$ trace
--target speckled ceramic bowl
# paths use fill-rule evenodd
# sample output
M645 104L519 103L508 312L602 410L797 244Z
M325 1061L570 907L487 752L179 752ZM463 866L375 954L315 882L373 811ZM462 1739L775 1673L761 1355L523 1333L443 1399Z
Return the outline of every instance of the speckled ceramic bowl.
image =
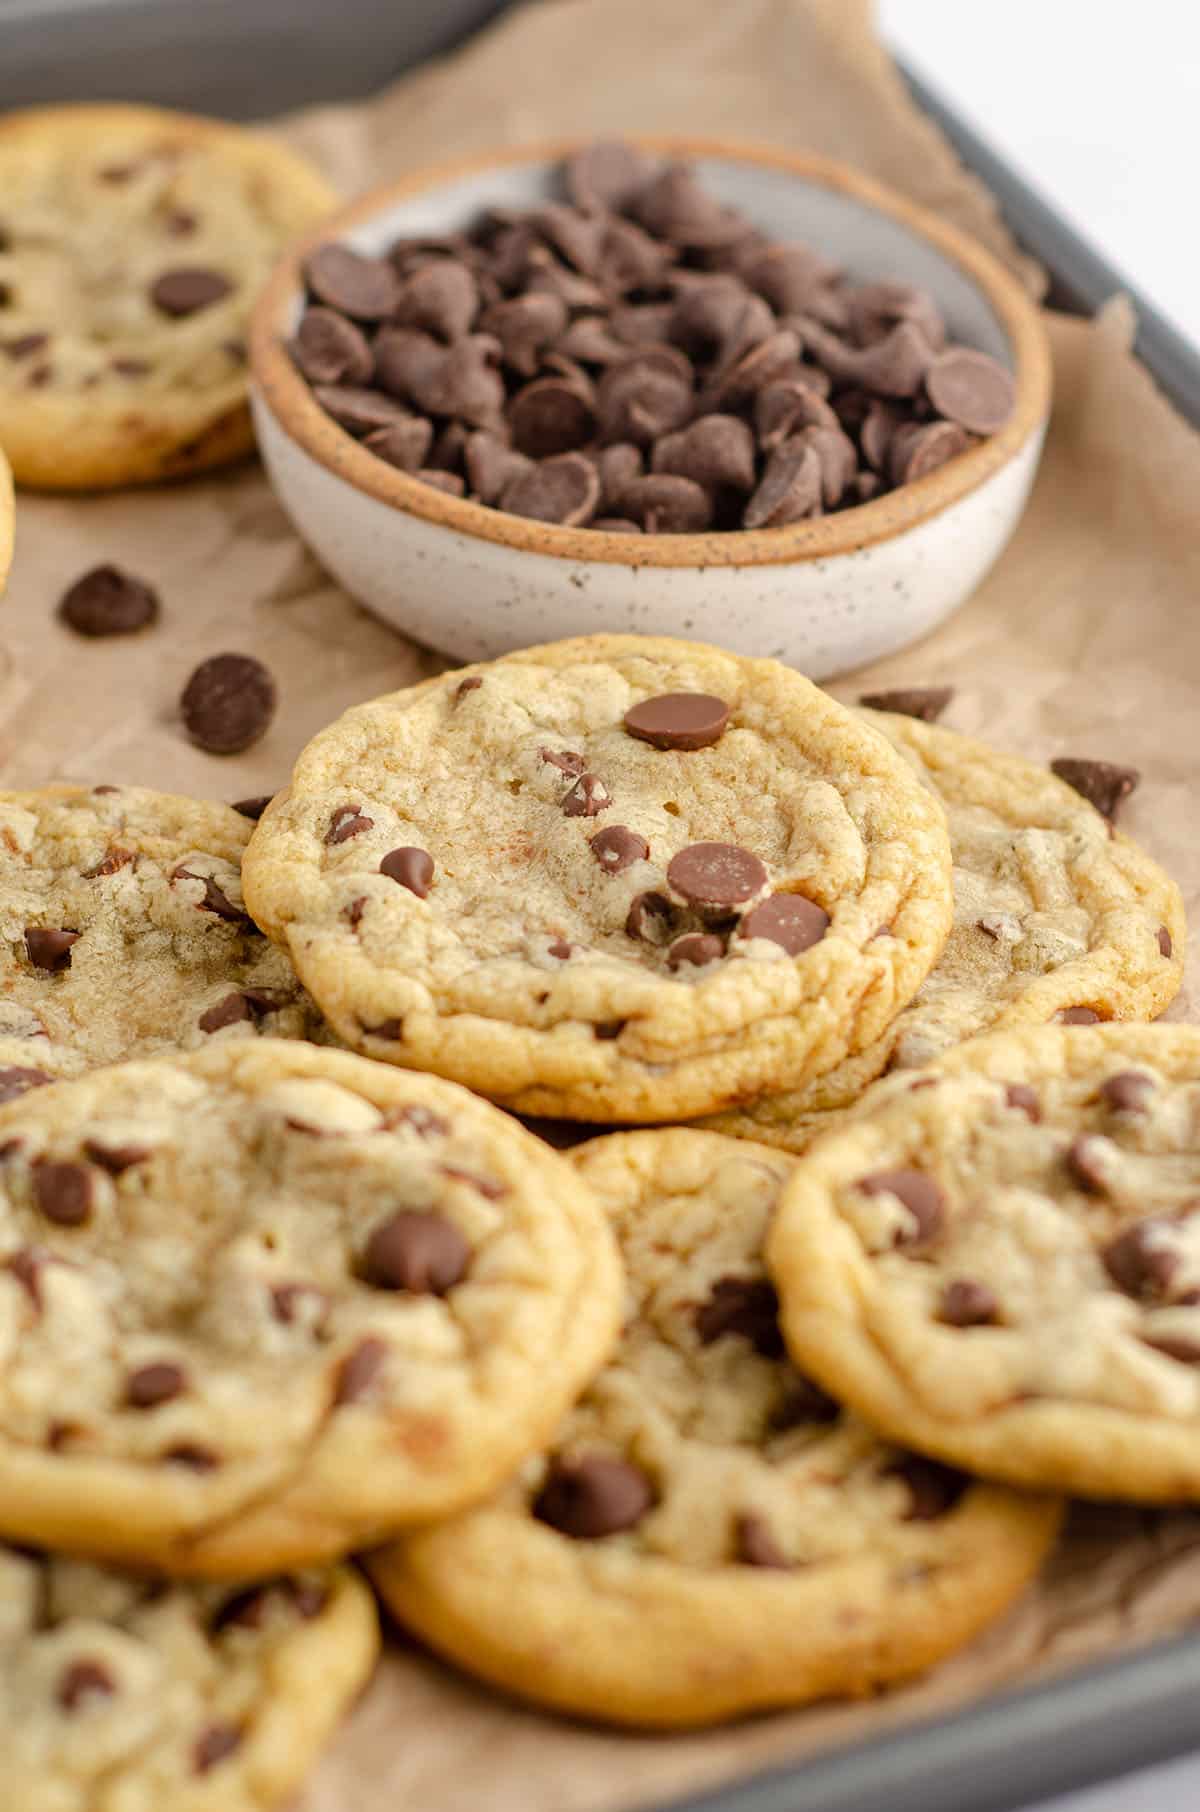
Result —
M932 629L965 600L994 562L1015 528L1034 476L1049 410L1051 360L1038 310L1003 266L970 238L850 169L816 156L701 141L647 138L646 148L692 159L710 190L778 238L807 240L857 277L908 280L934 292L954 338L1001 359L1016 375L1016 407L1007 428L923 479L842 513L771 530L644 537L568 528L516 517L437 491L377 459L323 414L284 349L302 308L301 263L313 245L337 238L373 255L402 235L464 227L488 203L529 206L555 193L567 144L521 149L410 177L352 204L286 254L260 300L252 332L253 405L260 445L278 497L320 560L357 599L413 638L464 661L491 657L521 645L598 630L686 635L748 654L776 656L819 679L895 651Z

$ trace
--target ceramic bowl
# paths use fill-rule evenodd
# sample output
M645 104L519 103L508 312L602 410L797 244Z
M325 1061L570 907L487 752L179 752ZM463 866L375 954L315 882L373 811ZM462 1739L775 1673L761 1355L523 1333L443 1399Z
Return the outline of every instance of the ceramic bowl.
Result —
M676 634L785 660L818 680L893 652L933 629L973 591L1009 540L1033 482L1050 405L1050 359L1039 312L1013 276L974 240L847 167L817 156L702 141L644 137L647 149L692 160L709 189L777 238L805 240L860 279L900 279L933 291L955 339L999 358L1016 376L1016 408L1006 428L923 479L845 512L780 528L745 532L642 536L561 527L510 515L437 491L375 458L323 413L289 359L285 346L302 310L301 263L312 246L335 238L374 255L403 235L465 227L488 203L527 207L559 192L559 170L570 145L517 149L411 177L366 196L329 219L285 255L261 297L252 330L252 399L260 447L278 498L317 557L354 597L412 638L465 662L493 657L518 646L596 631Z

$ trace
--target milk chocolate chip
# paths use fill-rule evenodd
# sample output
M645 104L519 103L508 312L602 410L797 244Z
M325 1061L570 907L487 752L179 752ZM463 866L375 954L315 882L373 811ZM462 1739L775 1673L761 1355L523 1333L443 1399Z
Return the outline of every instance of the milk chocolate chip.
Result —
M466 1275L472 1249L455 1224L435 1213L401 1210L375 1228L368 1241L363 1259L365 1279L376 1288L443 1296Z
M897 1234L896 1245L908 1248L927 1244L936 1238L942 1230L945 1210L945 1199L942 1191L934 1179L921 1170L913 1168L898 1168L871 1174L859 1180L858 1189L868 1195L891 1194L901 1201L911 1217L911 1225L908 1231Z
M159 614L159 597L150 585L112 565L101 565L85 573L68 588L59 603L59 614L64 622L79 634L94 638L133 633L153 623Z
M276 684L267 668L256 657L229 653L212 656L196 668L181 694L180 707L185 727L191 740L206 751L218 754L240 753L263 737L274 716L277 702Z
M638 1468L625 1461L600 1454L587 1454L574 1459L552 1460L544 1483L532 1506L533 1517L572 1539L597 1539L635 1527L655 1503L655 1494L649 1478Z
M723 700L712 695L681 692L655 696L632 706L623 717L624 727L630 735L657 748L696 751L713 745L719 741L729 722L730 708Z
M755 897L767 885L767 870L755 855L737 846L714 842L703 842L687 846L671 859L666 872L669 884L685 901L701 909L735 909Z

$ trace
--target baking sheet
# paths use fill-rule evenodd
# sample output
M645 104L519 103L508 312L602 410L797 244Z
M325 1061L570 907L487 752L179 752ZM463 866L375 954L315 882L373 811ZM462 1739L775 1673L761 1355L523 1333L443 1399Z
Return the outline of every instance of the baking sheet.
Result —
M0 772L10 786L56 778L143 782L230 799L275 788L306 737L352 701L420 677L438 664L365 616L328 581L294 535L255 468L169 492L86 501L21 498L15 575L0 614ZM833 688L843 697L884 683L953 681L960 690L947 722L1038 759L1071 752L1131 762L1146 773L1125 823L1179 877L1194 912L1200 899L1200 856L1192 827L1200 648L1200 537L1194 525L1200 446L1131 357L1132 317L1117 304L1097 324L1052 320L1057 402L1041 478L1017 538L976 598L931 640ZM541 0L504 20L459 56L358 109L324 109L288 126L348 191L462 151L560 133L641 128L702 130L808 146L850 159L982 236L1036 288L1041 273L1014 245L990 200L920 115L875 40L863 0L730 0L706 10L676 0ZM387 1812L415 1802L426 1812L611 1812L670 1801L952 1710L1007 1685L1182 1628L1200 1612L1200 1517L1095 1510L1083 1511L1043 1581L1000 1627L915 1687L865 1704L822 1707L688 1738L629 1737L544 1718L472 1686L398 1639L378 1678L299 1803L303 1812ZM277 672L283 705L269 737L244 756L217 761L182 739L173 701L195 661L226 648L256 652ZM163 589L164 627L128 645L82 646L56 624L52 608L63 587L89 564L116 558ZM821 1763L760 1804L796 1807ZM1193 961L1183 1014L1200 999Z

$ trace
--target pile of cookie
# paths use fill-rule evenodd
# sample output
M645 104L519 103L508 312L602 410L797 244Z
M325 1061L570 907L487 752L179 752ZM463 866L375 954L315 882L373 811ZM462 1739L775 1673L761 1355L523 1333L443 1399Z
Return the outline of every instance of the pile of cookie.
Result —
M677 639L597 635L521 651L358 705L308 743L283 790L233 806L98 781L0 795L0 1807L99 1812L154 1803L231 1812L278 1803L300 1780L373 1669L380 1645L374 1591L409 1630L469 1672L549 1708L623 1724L682 1727L898 1682L958 1649L1015 1600L1053 1545L1067 1492L1161 1502L1200 1499L1200 1029L1149 1026L1180 987L1185 929L1178 888L1112 821L1137 776L1099 761L1038 766L942 727L945 689L907 689L844 707L789 668ZM216 656L196 671L181 703L184 729L214 756L252 744L275 708L272 677L252 657ZM159 616L154 592L112 566L87 574L60 603L82 636L144 632ZM116 188L164 180L110 156Z

